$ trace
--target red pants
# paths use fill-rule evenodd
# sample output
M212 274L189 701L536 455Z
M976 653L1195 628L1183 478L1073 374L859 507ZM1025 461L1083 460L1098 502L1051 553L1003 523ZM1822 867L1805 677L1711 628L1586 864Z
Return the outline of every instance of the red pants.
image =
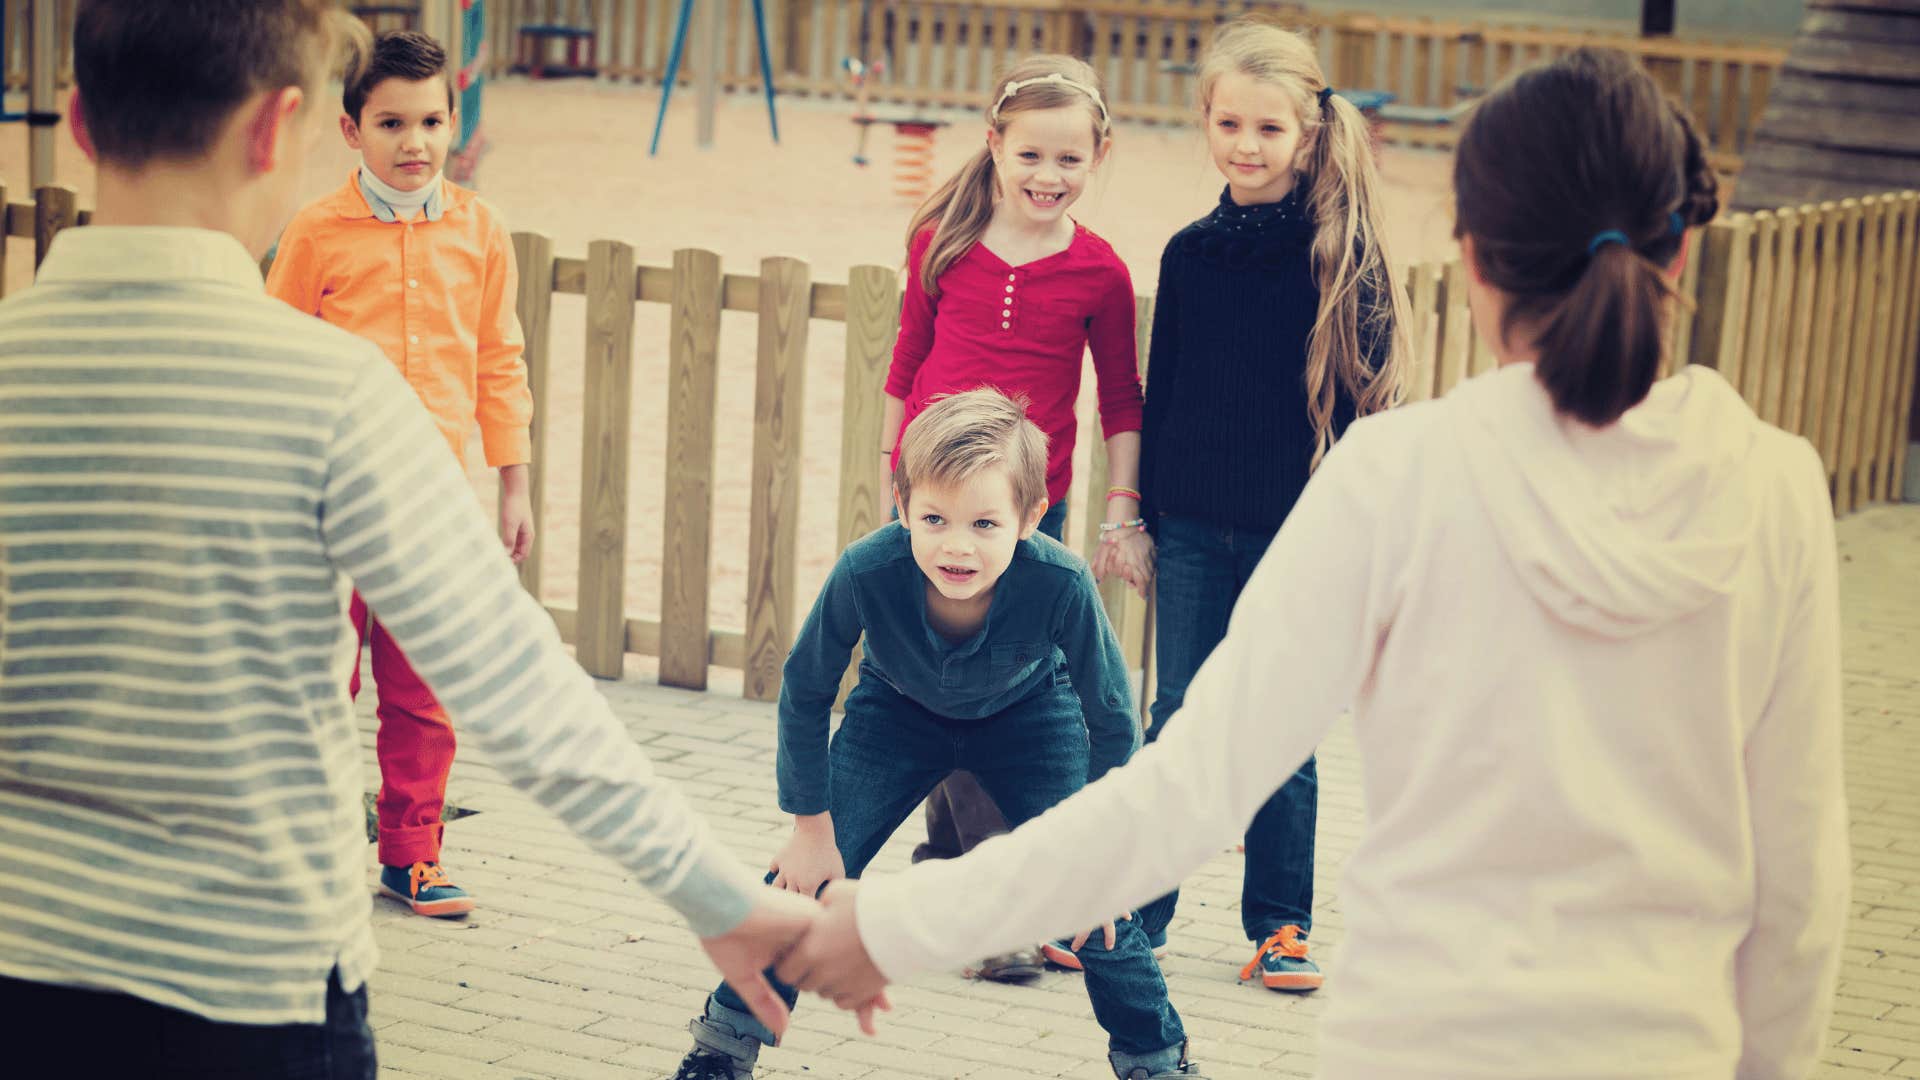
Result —
M383 782L376 802L378 825L378 860L385 866L408 866L419 861L439 861L446 782L455 756L455 734L449 717L407 661L398 646L355 593L349 613L358 634L359 649L365 649L371 638L373 678L378 699L376 752ZM360 662L357 648L349 690L356 698L360 687Z

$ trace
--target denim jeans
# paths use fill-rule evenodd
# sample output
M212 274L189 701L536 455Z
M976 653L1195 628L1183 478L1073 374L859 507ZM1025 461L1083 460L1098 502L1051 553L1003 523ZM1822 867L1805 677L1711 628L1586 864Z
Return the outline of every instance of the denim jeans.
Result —
M132 1077L156 1080L375 1080L377 1068L365 986L351 994L342 991L337 970L329 980L325 1023L268 1026L218 1022L121 993L73 988L0 977L0 1016L17 1037L7 1051L11 1076Z
M1190 517L1162 515L1156 523L1156 627L1157 696L1151 706L1147 741L1154 741L1180 706L1193 675L1225 635L1232 608L1273 537L1272 532L1224 527ZM1259 943L1288 923L1311 931L1318 773L1311 757L1260 809L1245 833L1245 864L1241 910L1243 928L1249 939ZM1150 933L1159 934L1173 917L1178 890L1142 908L1142 917Z
M928 799L925 814L928 840L916 847L913 860L958 858L988 838L1009 831L1004 815L972 774L962 770L943 781ZM1057 541L1063 540L1063 528L1067 507L1064 499L1051 505L1039 522L1038 531Z
M961 724L935 716L888 685L870 666L862 665L860 681L847 697L845 716L830 741L830 803L836 842L849 877L857 878L889 838L941 779L959 768L973 773L1016 828L1085 786L1089 751L1080 702L1062 669L1049 686L986 720ZM1186 1036L1168 997L1164 980L1138 920L1116 922L1116 943L1111 951L1101 948L1099 935L1081 953L1091 1005L1114 1050L1153 1065L1176 1062ZM723 983L709 1000L705 1016L765 1045L774 1042L771 1033L753 1019L734 990ZM790 1006L797 1000L797 991L775 981L775 987Z

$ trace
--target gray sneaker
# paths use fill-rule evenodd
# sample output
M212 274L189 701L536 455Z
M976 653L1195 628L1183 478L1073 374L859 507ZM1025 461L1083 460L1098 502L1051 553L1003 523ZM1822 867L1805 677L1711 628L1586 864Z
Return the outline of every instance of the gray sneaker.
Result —
M755 1038L737 1035L730 1026L710 1018L700 1016L688 1024L696 1045L684 1058L671 1080L751 1080L761 1043Z
M1109 1053L1109 1063L1119 1080L1207 1080L1197 1064L1187 1057L1187 1045L1182 1043L1178 1063L1163 1071L1151 1071L1148 1067L1136 1065L1130 1068L1123 1067L1134 1059L1115 1050ZM1157 1053L1150 1057L1161 1056Z
M1044 972L1045 962L1038 947L988 957L980 961L969 970L968 974L979 979L1004 983L1023 983L1037 978Z

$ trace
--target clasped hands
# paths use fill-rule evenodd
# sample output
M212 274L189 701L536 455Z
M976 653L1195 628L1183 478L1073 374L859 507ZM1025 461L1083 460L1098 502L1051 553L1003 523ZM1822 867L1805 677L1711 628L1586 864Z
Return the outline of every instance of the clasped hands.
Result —
M777 1035L784 1033L790 1009L765 976L769 966L780 981L799 990L813 992L856 1014L863 1033L876 1034L875 1014L891 1008L885 992L887 981L863 945L856 922L857 881L848 880L834 838L829 814L797 818L793 835L771 862L772 888L761 892L749 917L728 934L701 940L705 951L757 1018ZM1100 927L1108 950L1115 945L1114 923ZM1095 931L1076 936L1072 947L1077 950Z

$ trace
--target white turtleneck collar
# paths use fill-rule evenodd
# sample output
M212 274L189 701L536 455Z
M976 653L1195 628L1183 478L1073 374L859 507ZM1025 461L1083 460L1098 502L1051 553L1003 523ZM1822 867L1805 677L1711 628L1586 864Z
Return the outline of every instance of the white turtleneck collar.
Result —
M402 191L381 180L363 161L359 173L360 188L376 217L383 221L393 222L412 217L414 212L424 210L427 220L439 220L442 204L441 193L444 175L438 173L425 185L414 191Z

